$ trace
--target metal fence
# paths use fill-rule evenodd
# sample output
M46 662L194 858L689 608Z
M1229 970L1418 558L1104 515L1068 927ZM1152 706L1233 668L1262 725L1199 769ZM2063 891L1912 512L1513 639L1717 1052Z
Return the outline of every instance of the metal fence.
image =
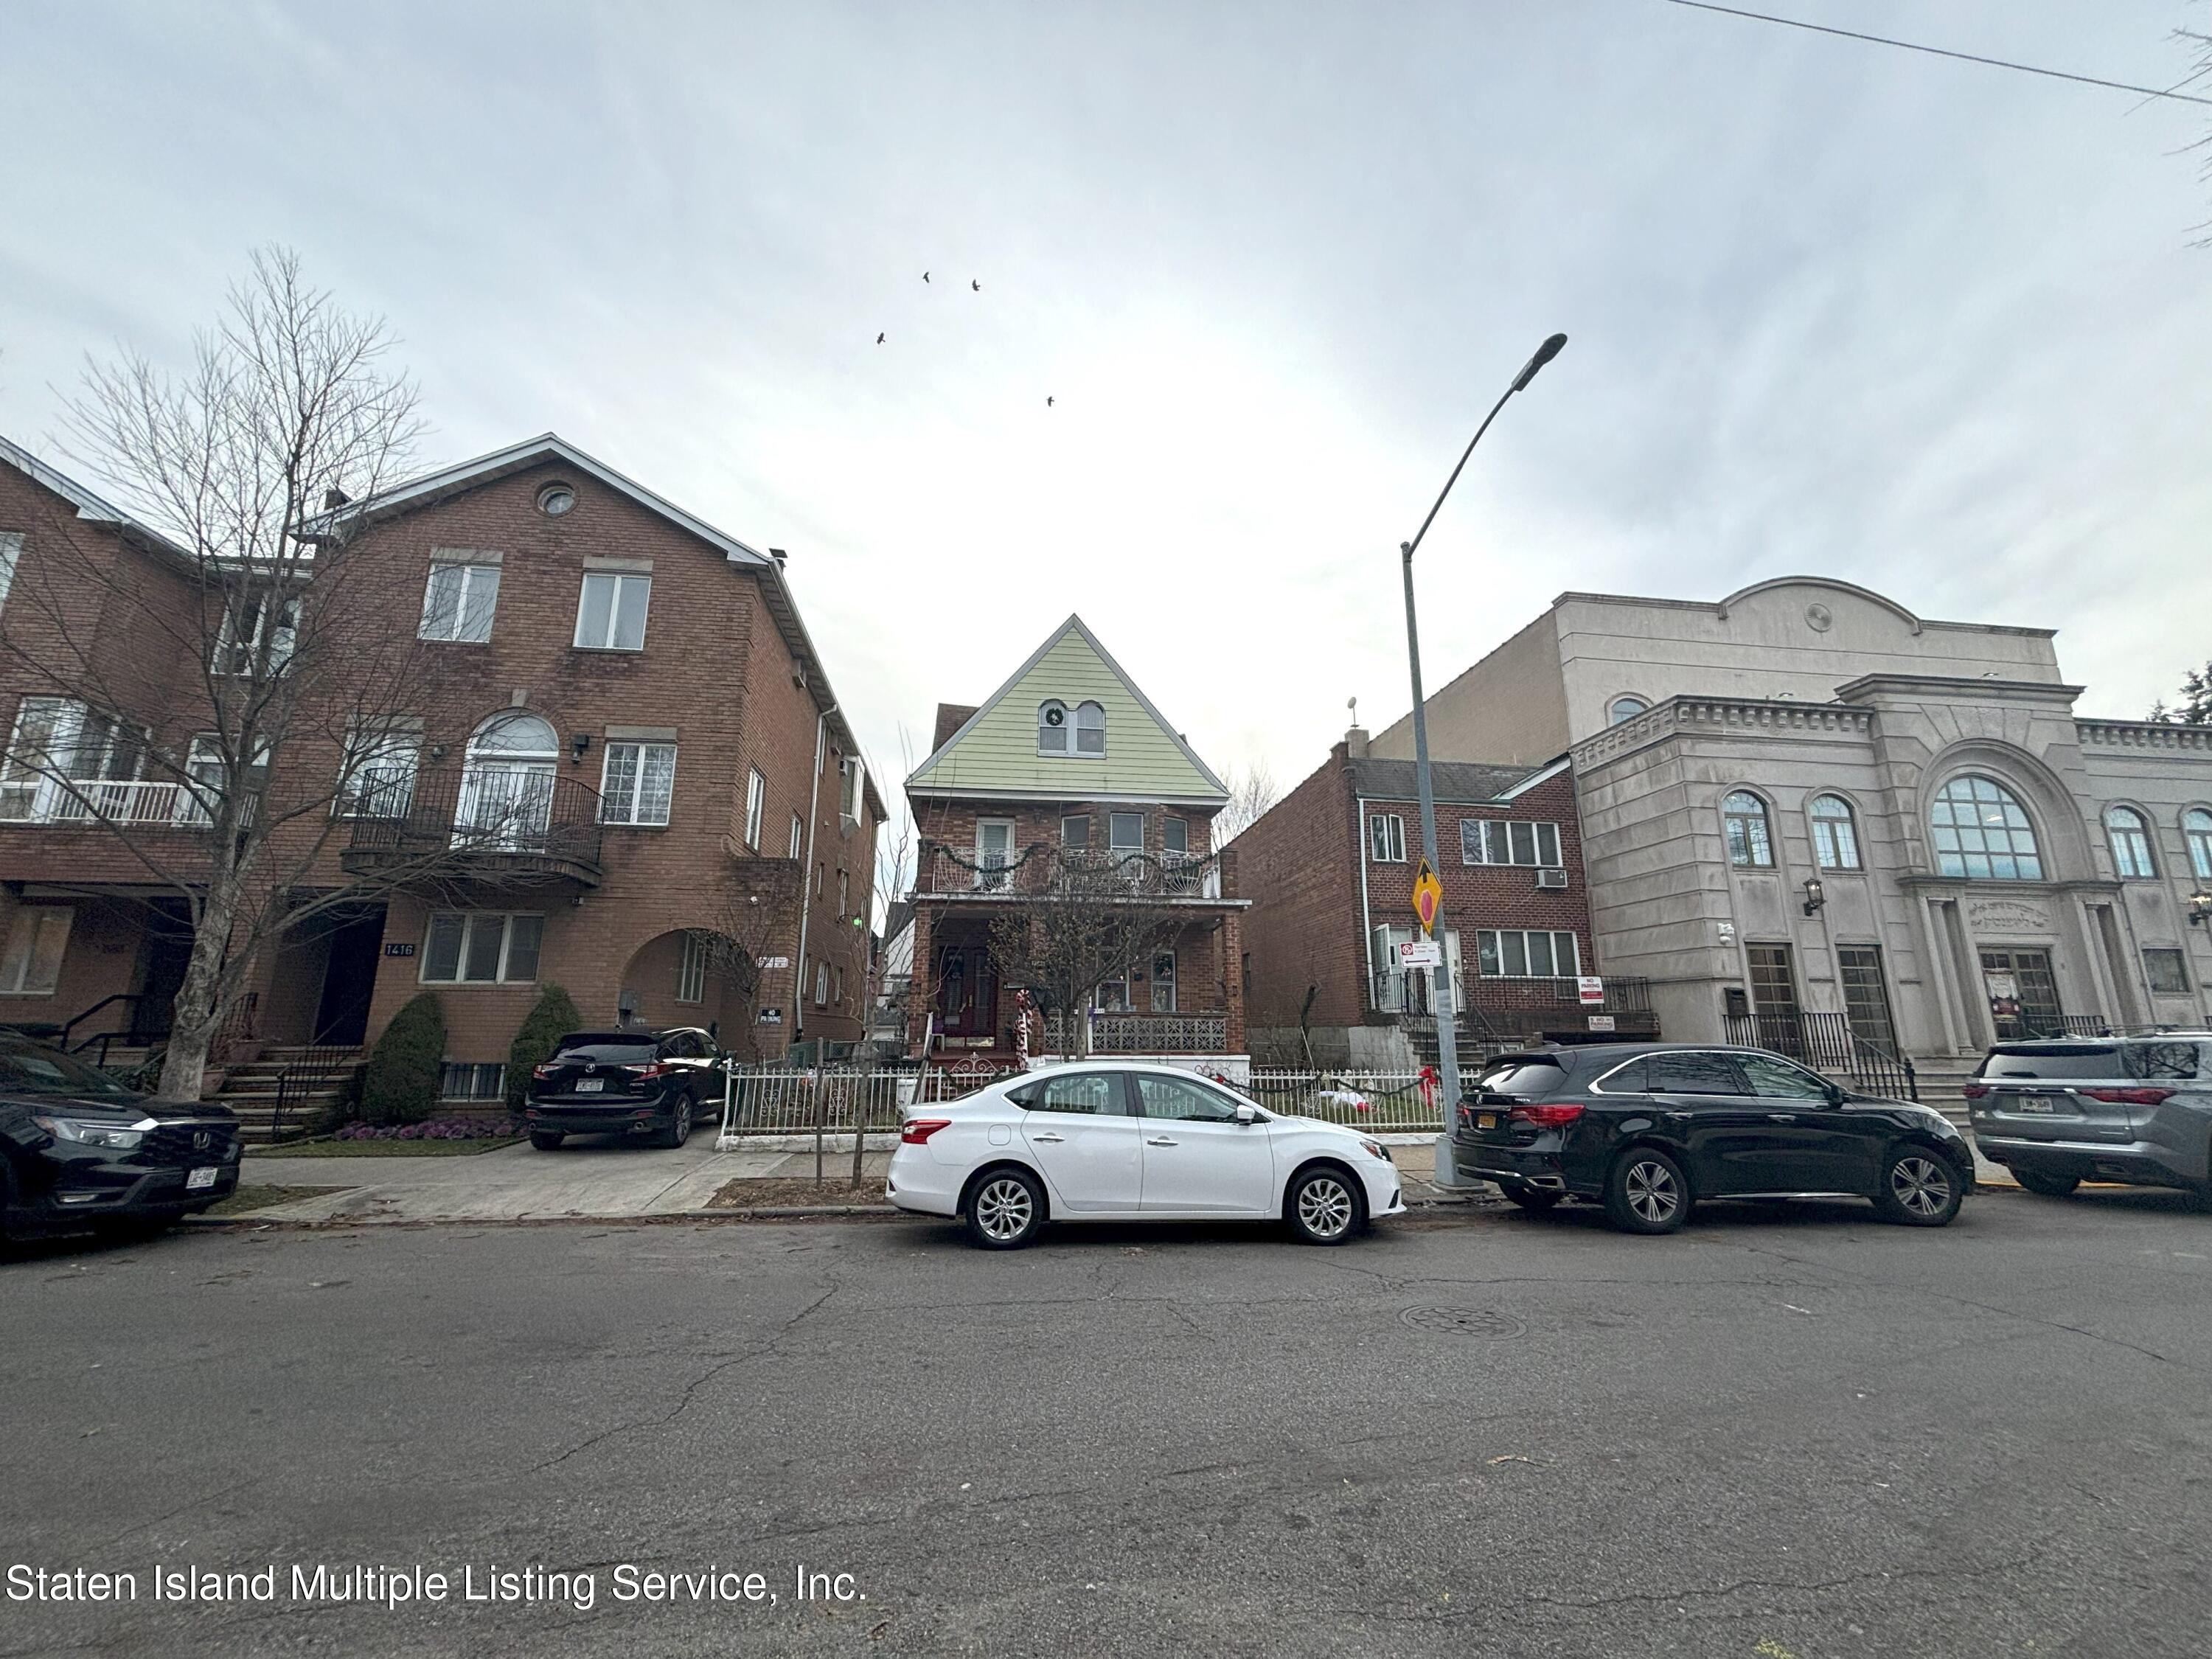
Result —
M866 1133L894 1133L910 1108L957 1099L1018 1073L1014 1071L931 1066L926 1072L912 1068L787 1067L732 1067L727 1125L738 1136L822 1133L849 1135L857 1122ZM1268 1109L1379 1132L1438 1132L1443 1125L1440 1091L1433 1078L1420 1073L1315 1072L1255 1068L1243 1084L1226 1075L1221 1079Z

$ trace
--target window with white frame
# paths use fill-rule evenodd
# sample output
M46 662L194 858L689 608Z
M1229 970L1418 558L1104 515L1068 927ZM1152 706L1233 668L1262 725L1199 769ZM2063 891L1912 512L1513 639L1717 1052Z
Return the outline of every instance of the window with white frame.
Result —
M422 946L420 980L426 984L528 983L537 978L544 922L543 915L487 912L441 912L430 916Z
M1075 714L1076 733L1076 752L1080 755L1103 755L1105 751L1105 711L1100 702L1086 702L1079 705Z
M1463 864L1515 865L1554 867L1561 865L1559 828L1556 823L1507 820L1462 819L1460 827Z
M576 647L591 649L638 651L643 647L651 581L650 574L587 570L583 578L574 640Z
M419 730L412 725L379 724L360 726L348 732L335 810L337 815L386 819L404 819L410 811L418 763Z
M127 818L134 813L125 791L98 792L88 785L134 781L139 777L149 737L145 727L92 709L75 699L33 696L21 699L5 757L0 760L0 820L80 820L97 816Z
M44 996L56 993L74 915L70 907L39 906L17 909L0 963L0 995Z
M2105 814L2107 836L2118 875L2124 879L2148 879L2156 876L2147 818L2139 811L2127 805L2113 805Z
M858 757L846 757L841 765L841 787L840 804L841 817L848 825L858 823L864 799L864 763Z
M747 846L757 852L760 847L764 805L765 777L757 768L749 768L745 804L744 840ZM796 841L796 818L794 818L794 844Z
M836 1004L842 1005L845 998L845 970L842 964L834 967L834 1000Z
M188 781L177 791L173 817L179 824L213 824L222 805L231 793L228 770L217 735L204 733L194 736L187 752L185 771ZM269 738L256 739L253 760L246 767L241 791L256 802L266 790L272 752ZM236 822L250 823L255 808L250 805Z
M605 745L601 792L601 823L662 827L669 823L677 752L676 744L659 742L611 741ZM750 840L757 838L758 829L749 806Z
M441 558L434 555L428 576L418 636L426 641L446 642L484 642L489 640L501 579L501 568L497 562L472 562L456 558Z
M1140 812L1109 812L1109 852L1117 862L1141 854L1145 849L1145 815Z
M1479 974L1484 977L1525 978L1574 977L1581 973L1577 938L1570 931L1477 930Z
M814 1001L817 1006L828 1006L830 988L830 975L829 966L826 962L818 961L815 963L814 978Z
M0 532L0 606L4 606L24 543L23 532Z
M1037 714L1037 750L1040 754L1063 755L1070 752L1071 729L1066 704L1055 700L1048 700L1040 705Z
M801 858L804 851L804 823L800 816L795 812L791 816L787 857L795 860Z
M495 1100L503 1097L506 1066L499 1062L458 1062L447 1060L441 1066L440 1099L449 1101L483 1101Z
M697 932L687 932L682 937L679 948L675 1000L679 1003L696 1004L703 1001L708 951L707 935Z
M847 870L840 868L837 877L837 916L842 921L849 915L849 875Z
M212 668L218 674L235 676L281 672L295 649L301 597L296 592L275 587L258 587L233 597L224 615ZM267 647L264 672L262 653L264 642Z
M1395 814L1373 814L1369 818L1370 860L1380 862L1404 862L1406 858L1404 823L1402 817Z
M1852 808L1847 801L1835 794L1825 793L1814 796L1807 807L1816 862L1821 869L1855 871L1863 868Z

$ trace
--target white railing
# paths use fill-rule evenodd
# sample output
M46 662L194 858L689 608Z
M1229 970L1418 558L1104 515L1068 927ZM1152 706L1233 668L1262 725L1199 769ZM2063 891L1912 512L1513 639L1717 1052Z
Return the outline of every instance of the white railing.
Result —
M112 823L204 827L212 821L206 804L182 784L173 781L46 780L0 786L0 822L55 824Z

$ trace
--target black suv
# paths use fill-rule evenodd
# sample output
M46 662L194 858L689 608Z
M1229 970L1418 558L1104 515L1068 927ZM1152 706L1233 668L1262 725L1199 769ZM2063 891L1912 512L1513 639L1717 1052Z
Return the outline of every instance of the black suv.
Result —
M13 1238L89 1228L102 1231L155 1230L228 1196L237 1187L240 1166L239 1121L228 1109L208 1103L161 1103L141 1096L112 1077L55 1048L12 1032L0 1032L0 1237Z
M1460 1178L1493 1181L1523 1209L1543 1212L1568 1197L1601 1202L1613 1224L1633 1233L1666 1233L1681 1227L1697 1200L1850 1195L1869 1198L1888 1220L1923 1227L1948 1224L1974 1182L1972 1150L1958 1129L1932 1108L1856 1094L1779 1054L1749 1048L1639 1043L1565 1047L1504 1055L1482 1071L1462 1098L1453 1131L1453 1157Z
M701 1112L719 1107L723 1091L722 1068L726 1058L709 1033L694 1027L653 1030L638 1029L572 1032L561 1036L548 1060L533 1070L524 1116L532 1146L541 1151L556 1150L568 1134L612 1133L651 1137L653 1144L665 1147L683 1146Z

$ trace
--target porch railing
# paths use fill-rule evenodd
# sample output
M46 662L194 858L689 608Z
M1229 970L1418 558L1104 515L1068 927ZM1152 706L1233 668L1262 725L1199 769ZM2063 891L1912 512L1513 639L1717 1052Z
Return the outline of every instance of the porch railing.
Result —
M353 805L353 829L343 858L349 867L417 861L446 873L460 867L532 869L595 879L602 868L601 797L580 779L556 771L532 772L471 766L380 781L362 790Z
M1572 977L1510 978L1480 975L1455 984L1456 1006L1488 1016L1490 1024L1504 1027L1528 1022L1516 1017L1536 1016L1539 1023L1558 1024L1566 1016L1650 1014L1650 979L1639 976L1605 977L1603 1000L1588 1003L1581 1001L1579 981ZM1419 1014L1432 1013L1431 970L1384 969L1376 973L1373 1005L1381 1012Z
M1222 856L1147 853L1133 849L1072 851L1036 842L1018 853L997 854L932 842L922 847L915 889L921 896L1021 897L1108 900L1123 898L1209 900L1225 896Z
M52 825L115 824L205 828L214 821L209 803L215 798L212 787L196 788L173 780L46 780L0 786L0 822Z
M1056 1015L1045 1019L1043 1054L1068 1054L1082 1049L1082 1024L1087 1020L1089 1029L1088 1052L1096 1054L1219 1054L1228 1051L1228 1016L1225 1011L1161 1012L1118 1011L1093 1012L1068 1020Z
M1729 1042L1745 1046L1765 1048L1825 1072L1845 1077L1868 1092L1917 1101L1917 1074L1910 1059L1853 1030L1844 1012L1802 1011L1793 1013L1755 1013L1731 1017L1728 1021Z

